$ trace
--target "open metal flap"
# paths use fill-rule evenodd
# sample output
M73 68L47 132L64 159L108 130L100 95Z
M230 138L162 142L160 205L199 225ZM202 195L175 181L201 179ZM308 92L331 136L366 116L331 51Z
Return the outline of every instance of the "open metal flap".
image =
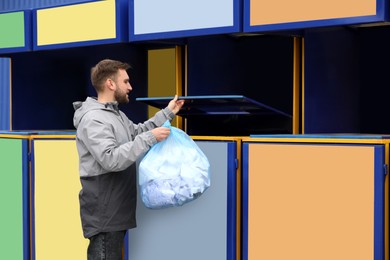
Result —
M208 95L204 96L179 96L179 99L186 100L178 115L185 117L204 115L253 115L270 114L283 115L291 118L292 116L284 112L261 103L241 95ZM136 98L136 100L157 108L161 109L166 107L169 101L173 99L173 97L153 97L151 98Z

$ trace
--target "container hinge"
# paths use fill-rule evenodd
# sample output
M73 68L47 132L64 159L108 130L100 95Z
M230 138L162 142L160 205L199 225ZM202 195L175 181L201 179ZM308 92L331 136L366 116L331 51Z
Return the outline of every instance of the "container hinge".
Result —
M387 175L389 170L389 168L387 164L384 164L384 175Z
M236 157L235 162L235 168L238 169L239 167L239 161Z

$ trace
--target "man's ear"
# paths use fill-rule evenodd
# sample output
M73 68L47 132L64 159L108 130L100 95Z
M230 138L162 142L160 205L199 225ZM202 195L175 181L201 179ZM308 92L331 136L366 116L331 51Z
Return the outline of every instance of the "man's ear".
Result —
M111 90L114 91L115 91L115 87L116 87L115 83L112 79L108 78L107 78L105 82L106 87Z

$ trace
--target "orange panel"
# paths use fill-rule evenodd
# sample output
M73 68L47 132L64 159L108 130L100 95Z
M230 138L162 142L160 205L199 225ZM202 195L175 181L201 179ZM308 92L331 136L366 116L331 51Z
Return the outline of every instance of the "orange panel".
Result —
M307 21L327 19L342 18L376 15L376 0L342 0L326 0L322 1L304 0L296 0L294 1L288 0L270 1L260 0L250 0L250 25L252 26L283 23L303 21Z

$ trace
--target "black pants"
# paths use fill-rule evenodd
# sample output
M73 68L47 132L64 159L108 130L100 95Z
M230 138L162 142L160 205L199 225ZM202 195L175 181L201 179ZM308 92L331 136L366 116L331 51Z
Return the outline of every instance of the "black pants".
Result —
M87 252L88 260L122 260L123 258L122 254L123 250L124 238L126 231L120 231L116 232L108 232L100 233L96 235L89 238L90 241Z

